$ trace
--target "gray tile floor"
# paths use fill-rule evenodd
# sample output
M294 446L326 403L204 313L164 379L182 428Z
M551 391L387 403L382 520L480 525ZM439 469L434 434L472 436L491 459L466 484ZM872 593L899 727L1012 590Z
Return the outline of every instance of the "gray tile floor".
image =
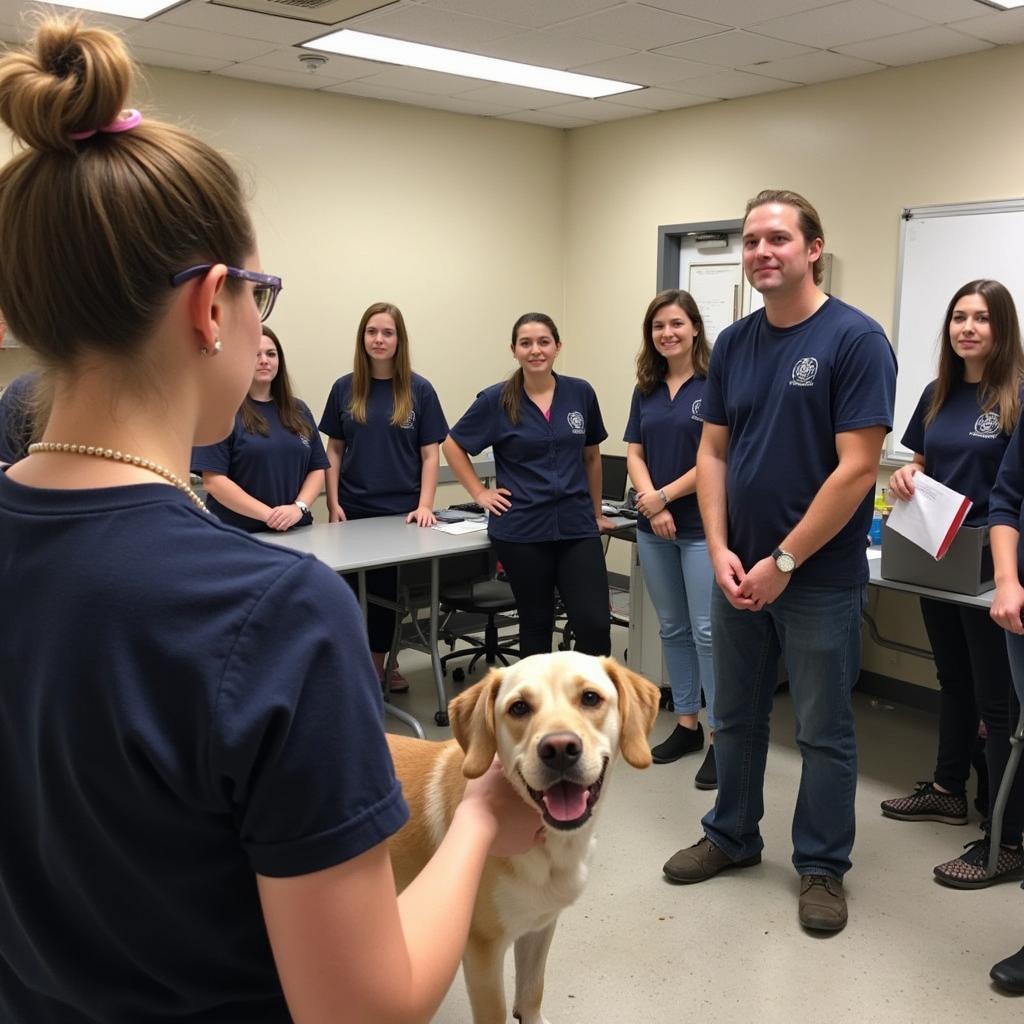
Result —
M891 821L880 816L879 800L912 790L914 781L930 776L937 724L929 714L856 697L860 759L857 841L847 887L851 923L842 933L822 938L802 932L796 918L798 879L791 865L790 822L801 767L787 695L776 701L766 782L765 849L763 864L694 886L673 886L662 880L661 865L677 849L700 838L699 819L713 801L691 785L701 754L640 772L620 762L604 799L590 881L578 904L562 915L549 960L544 1010L550 1024L630 1024L677 1021L738 1022L828 1021L832 1024L887 1022L933 1024L1020 1021L1024 1002L996 992L988 979L989 966L1024 945L1024 894L1013 882L978 891L953 891L932 881L932 866L955 856L963 844L979 835L976 816L967 827ZM420 715L431 738L448 738L448 732L432 726L436 702L425 656L402 652L402 669L414 684L409 696L394 699ZM435 1019L436 1024L470 1024L461 973ZM655 743L672 729L674 717L662 711L652 737ZM625 631L615 630L619 656ZM506 966L511 990L511 955Z

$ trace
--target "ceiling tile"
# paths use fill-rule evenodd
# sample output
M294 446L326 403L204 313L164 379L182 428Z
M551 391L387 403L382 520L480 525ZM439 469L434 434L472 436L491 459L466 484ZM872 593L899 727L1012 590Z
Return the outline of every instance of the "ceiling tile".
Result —
M367 83L381 86L390 89L399 89L431 95L453 95L478 88L482 80L416 68L395 66L378 66L375 73L363 79Z
M753 31L792 42L827 49L837 46L926 27L927 22L873 0L845 0L825 8L758 23Z
M130 31L132 47L147 47L168 52L184 53L213 58L222 58L222 63L246 60L269 52L277 48L272 43L177 26L159 22L147 22Z
M514 110L545 108L566 102L566 95L542 90L503 84L482 85L481 88L461 94L464 98L471 100L491 101L504 104Z
M837 0L642 0L649 6L730 26L743 27L772 18L793 14L832 4Z
M573 71L578 73L646 85L654 85L669 81L675 81L685 77L710 73L715 69L708 65L670 58L647 52L642 52L585 65L574 67Z
M879 0L885 5L937 24L943 24L975 16L984 8L977 0Z
M499 116L499 119L566 129L594 125L595 120L550 113L543 109L542 111L523 111Z
M835 48L838 52L892 66L898 66L939 59L990 48L991 43L937 25L929 28Z
M453 12L420 6L413 6L396 10L370 13L345 22L344 27L406 40L454 49L477 51L480 43L515 34L521 30L510 23L467 16Z
M338 81L344 81L378 73L389 66L376 62L334 54L317 53L314 55L326 58L326 62L315 74L320 74ZM287 72L297 72L301 74L311 74L302 65L299 60L300 55L312 52L296 47L282 48L241 63L247 67L269 68Z
M516 0L512 2L508 0L422 0L423 5L512 23L532 28L540 28L616 5L620 0Z
M735 70L721 70L710 75L686 79L674 84L683 92L722 99L727 99L775 91L791 87L795 84L777 79Z
M299 70L286 70L253 65L248 63L241 63L231 65L218 71L219 76L310 90L324 89L328 86L338 84L344 80L325 76L323 71L312 73Z
M228 58L170 52L154 48L131 45L132 56L140 63L151 66L170 68L195 72L212 72L231 66L232 62Z
M160 16L157 23L168 24L283 44L297 43L323 33L324 26L318 23L302 21L289 17L276 17L259 13L255 13L193 0L193 2L173 8Z
M1017 9L957 22L950 26L959 31L998 44L1015 44L1024 42L1024 9Z
M613 101L618 104L643 108L649 110L669 110L715 102L714 98L689 94L655 87L615 96Z
M870 73L883 69L880 65L844 55L836 54L829 51L818 51L809 54L751 66L745 69L763 76L772 77L803 84L819 83L830 80ZM685 83L680 83L680 88L685 87Z
M635 52L628 48L573 35L561 28L519 34L484 43L479 48L480 53L504 59L564 70L581 65Z
M561 114L571 117L580 117L599 122L618 120L631 117L642 116L650 112L645 110L626 106L602 100L581 100L573 102L565 103L559 106L548 108L548 113Z
M375 86L364 80L359 80L328 87L323 92L360 96L368 98L477 116L492 116L514 112L517 108L511 105L477 99L469 99L462 96L450 97L434 95L429 96L412 91Z
M741 30L735 30L659 49L658 53L708 64L735 67L761 62L782 59L810 51L808 47Z
M569 22L564 27L586 37L643 50L648 50L724 31L727 27L710 21L693 19L642 5L627 4Z

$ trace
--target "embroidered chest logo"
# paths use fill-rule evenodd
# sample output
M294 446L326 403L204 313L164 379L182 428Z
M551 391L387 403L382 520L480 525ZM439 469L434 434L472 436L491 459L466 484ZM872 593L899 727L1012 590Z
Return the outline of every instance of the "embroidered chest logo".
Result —
M795 364L791 375L790 386L807 387L813 386L818 370L818 362L816 358L812 357L804 357Z
M691 409L691 418L698 421L703 422L703 418L701 414L701 409L702 399L698 399L693 402Z
M410 430L415 428L416 418L416 414L415 410L411 410L408 417L401 425L401 429Z
M573 433L582 435L585 431L585 421L582 413L576 411L572 411L567 414L567 421Z
M995 411L990 411L979 416L974 425L974 429L970 432L970 436L989 439L997 437L1000 430L999 413Z
M305 447L310 448L311 446L311 442L309 438L303 435L299 435L302 443Z

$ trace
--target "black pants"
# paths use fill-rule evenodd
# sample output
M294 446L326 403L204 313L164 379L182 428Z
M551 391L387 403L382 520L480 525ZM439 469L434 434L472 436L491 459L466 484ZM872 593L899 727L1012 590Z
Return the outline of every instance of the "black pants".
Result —
M1003 775L1010 750L1009 738L1020 715L1007 657L1004 632L990 617L987 610L956 605L935 599L920 598L922 613L932 649L941 691L938 752L934 781L950 792L963 794L970 769L972 748L976 744L979 719L985 723L987 734L985 749L991 797L993 801ZM1024 774L1018 771L1006 809L1001 842L1014 845L1020 844L1024 817Z
M396 614L394 610L367 602L367 628L370 650L375 653L386 653L390 651L395 626ZM398 570L392 566L366 571L366 586L367 594L393 601L397 598L397 584ZM358 596L358 574L352 573L343 576Z
M599 536L585 539L530 543L513 542L494 539L492 545L508 576L517 604L520 629L519 648L522 657L550 652L554 622L556 587L565 606L570 627L575 637L575 650L592 655L609 655L611 648L610 613L607 574L602 543Z

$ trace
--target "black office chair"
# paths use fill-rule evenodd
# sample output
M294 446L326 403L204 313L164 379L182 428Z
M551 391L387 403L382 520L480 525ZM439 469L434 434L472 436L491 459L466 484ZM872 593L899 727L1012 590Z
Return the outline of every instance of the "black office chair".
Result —
M516 604L510 584L496 577L496 562L492 551L481 551L465 558L478 558L478 573L476 578L441 585L439 602L441 610L449 615L442 627L442 636L452 648L459 639L470 645L468 649L454 650L441 658L442 671L446 674L448 661L470 656L468 667L454 669L451 676L455 682L463 682L467 672L471 672L482 657L488 667L498 662L507 667L509 657L518 658L519 652L515 645L517 637L500 638L498 617L515 611ZM480 628L467 629L459 624L458 613L486 617L482 641L478 636Z

